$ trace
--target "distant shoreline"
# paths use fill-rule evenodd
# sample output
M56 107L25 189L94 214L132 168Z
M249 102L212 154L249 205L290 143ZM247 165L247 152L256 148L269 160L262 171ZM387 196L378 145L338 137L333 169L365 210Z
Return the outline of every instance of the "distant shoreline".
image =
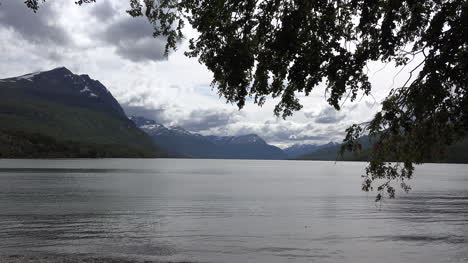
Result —
M19 160L51 160L56 161L85 160L116 160L120 159L137 160L139 159L144 160L152 160L150 159L159 160L201 160L234 161L290 161L313 162L337 162L335 163L344 162L367 163L369 161L357 160L318 160L296 159L240 159L206 158L192 158L182 157L178 158L172 157L109 157L99 158L101 157L93 158L80 158L72 157L68 158L64 157L65 158L0 158L0 161ZM423 164L468 164L463 162L424 162ZM0 172L2 169L0 167Z

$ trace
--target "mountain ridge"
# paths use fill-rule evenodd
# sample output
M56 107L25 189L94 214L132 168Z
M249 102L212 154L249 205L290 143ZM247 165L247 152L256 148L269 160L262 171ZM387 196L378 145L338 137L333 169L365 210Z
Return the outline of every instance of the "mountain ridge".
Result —
M261 137L255 134L249 134L237 136L216 136L214 135L204 136L200 134L190 132L181 127L167 127L153 120L138 116L130 116L129 119L133 121L137 126L151 136L156 144L168 151L172 151L186 157L197 158L215 158L238 159L287 159L287 155L279 148L275 146L267 144Z
M8 158L45 157L154 157L166 155L154 146L149 137L128 120L123 110L118 102L102 83L84 74L80 75L74 74L64 66L50 70L26 74L16 77L11 77L0 80L0 147L0 157Z

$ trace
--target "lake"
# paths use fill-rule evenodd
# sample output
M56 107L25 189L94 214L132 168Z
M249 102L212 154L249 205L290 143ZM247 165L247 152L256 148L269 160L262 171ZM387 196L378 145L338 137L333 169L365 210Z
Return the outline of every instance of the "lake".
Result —
M468 165L448 164L428 164L416 167L415 179L410 181L413 189L409 194L397 193L397 199L374 203L375 193L363 193L360 188L365 163L351 162L273 161L237 160L141 159L98 159L94 160L0 160L0 262L229 262L254 262L258 263L291 262L468 262Z

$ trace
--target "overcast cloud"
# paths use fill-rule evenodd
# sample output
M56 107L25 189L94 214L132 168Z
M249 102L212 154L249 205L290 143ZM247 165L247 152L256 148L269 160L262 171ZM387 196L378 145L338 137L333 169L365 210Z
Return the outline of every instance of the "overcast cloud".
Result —
M338 111L336 110L332 107L327 107L325 108L319 112L319 114L315 116L310 114L306 115L310 118L314 118L316 123L328 124L333 123L338 123L346 117L345 113L342 112L344 111Z
M187 41L180 43L179 49L167 58L163 56L165 43L163 39L152 37L152 26L143 18L132 18L124 11L128 9L128 0L116 1L102 0L95 4L77 6L71 1L46 1L36 14L25 7L22 0L2 0L0 7L0 78L4 78L61 66L65 66L77 74L87 74L103 83L122 105L128 114L139 115L157 120L165 125L178 125L194 132L219 135L236 135L255 133L263 137L267 142L280 146L285 146L297 143L325 143L331 141L341 141L346 127L350 124L369 120L380 107L379 103L385 96L391 87L395 87L408 76L403 72L394 80L397 71L390 65L381 70L382 66L378 63L369 65L371 80L374 86L373 97L358 97L357 103L346 102L342 111L338 112L326 103L324 87L320 86L307 97L300 97L304 107L302 111L285 120L273 116L273 109L278 100L270 99L262 108L250 103L240 112L236 106L225 103L209 85L212 74L195 59L186 58L183 54L188 48ZM184 32L188 40L197 33L188 27Z
M57 24L54 18L58 17L57 10L53 5L49 4L43 6L39 12L35 14L29 9L25 8L23 1L15 0L10 0L6 1L2 1L0 8L0 24L2 28L10 30L17 34L16 37L24 39L28 41L32 44L52 45L59 46L64 46L73 44L70 40L69 33L59 24Z
M141 17L135 18L128 16L123 16L108 25L103 32L99 32L96 34L96 38L104 41L104 45L114 46L116 50L116 53L124 58L135 62L165 60L164 56L165 40L161 38L153 38L152 35L153 29L151 25L148 21Z

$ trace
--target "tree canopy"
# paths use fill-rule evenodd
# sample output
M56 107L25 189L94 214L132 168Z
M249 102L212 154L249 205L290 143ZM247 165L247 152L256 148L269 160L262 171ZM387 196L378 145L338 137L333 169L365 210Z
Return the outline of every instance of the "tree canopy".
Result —
M395 196L394 182L399 182L405 191L410 189L405 180L412 178L415 163L420 163L441 154L446 146L465 136L468 129L468 99L467 95L468 71L468 4L466 0L288 0L247 0L243 1L223 0L130 0L130 8L127 12L133 16L145 16L154 27L154 35L167 37L166 52L177 47L177 42L184 38L182 30L186 21L200 34L190 41L190 46L187 56L195 57L213 73L212 85L227 101L243 107L247 98L252 98L260 106L270 97L280 99L273 112L284 119L303 107L297 96L301 93L307 95L321 83L326 83L327 102L339 111L343 101L356 99L359 94L369 95L372 89L366 69L370 62L394 63L403 68L418 57L422 61L410 71L410 76L403 86L394 88L382 103L382 109L369 122L356 124L348 128L342 150L360 150L359 137L368 133L374 144L362 187L364 191L378 190L377 200L381 199L386 192L390 198ZM27 6L37 11L40 0L26 0ZM79 0L78 5L94 0Z

